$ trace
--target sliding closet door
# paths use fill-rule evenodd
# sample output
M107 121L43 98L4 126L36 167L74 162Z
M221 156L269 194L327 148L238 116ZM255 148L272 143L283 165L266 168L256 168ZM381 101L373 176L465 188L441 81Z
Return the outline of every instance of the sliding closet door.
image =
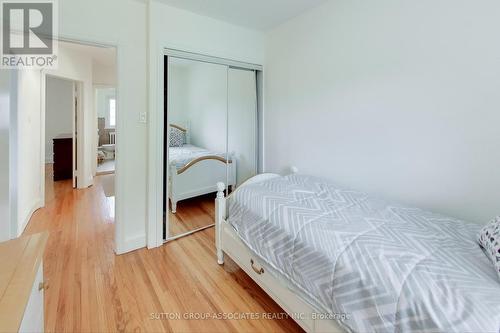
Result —
M166 107L164 148L164 182L164 197L165 237L167 241L176 239L213 226L214 202L217 183L224 182L229 192L257 173L258 149L257 84L255 71L234 68L219 62L219 58L209 59L198 59L178 57L171 55L166 61L165 103Z
M169 170L165 177L165 184L168 188L165 198L166 216L168 213L168 224L166 228L166 239L171 240L194 232L213 225L214 194L217 190L217 182L227 182L227 164L226 160L227 144L227 66L181 58L168 57L167 120L166 125L168 136L166 153L168 157L165 162Z
M236 182L237 186L257 173L257 107L256 84L256 75L254 71L230 68L228 70L228 153L232 158L236 160Z

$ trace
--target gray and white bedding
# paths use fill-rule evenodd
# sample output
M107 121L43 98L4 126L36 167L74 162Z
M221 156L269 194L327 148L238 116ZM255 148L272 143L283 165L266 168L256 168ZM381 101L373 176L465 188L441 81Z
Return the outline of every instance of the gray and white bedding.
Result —
M481 226L418 209L390 203L356 191L343 189L328 181L315 177L300 175L291 175L242 186L229 197L229 222L247 246L285 279L310 303L319 311L339 319L341 326L350 331L361 332L500 332L500 283L494 269L476 242L477 234Z
M185 144L179 147L169 147L169 159L170 165L174 164L178 170L183 167L193 160L201 157L208 156L217 156L225 158L225 153L215 152L189 144Z

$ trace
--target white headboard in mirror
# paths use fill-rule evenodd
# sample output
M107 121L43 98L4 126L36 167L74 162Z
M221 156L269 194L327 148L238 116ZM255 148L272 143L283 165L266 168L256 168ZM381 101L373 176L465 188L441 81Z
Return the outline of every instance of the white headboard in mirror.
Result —
M187 121L186 122L182 124L176 123L170 123L169 126L172 127L176 128L184 132L185 134L185 144L189 144L191 143L190 134L190 123L191 122Z

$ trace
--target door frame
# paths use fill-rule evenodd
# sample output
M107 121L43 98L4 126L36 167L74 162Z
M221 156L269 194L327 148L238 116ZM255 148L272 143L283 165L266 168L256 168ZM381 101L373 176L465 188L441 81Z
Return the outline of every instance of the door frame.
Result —
M41 182L40 186L41 190L41 197L42 207L45 207L45 179L46 175L45 166L46 162L45 160L46 126L46 104L47 90L46 88L47 78L54 78L67 81L72 83L72 92L71 96L72 102L72 143L72 187L77 189L78 167L78 153L82 148L78 148L76 134L82 130L83 124L78 123L77 119L81 118L83 112L82 103L82 95L83 85L81 81L58 75L50 74L42 70L41 73L41 108L40 122L41 126L40 137L41 146L40 148L42 160L41 175ZM74 107L75 98L77 102L77 108Z
M165 68L164 64L167 57L175 57L223 65L235 68L255 70L256 74L258 127L259 131L258 140L258 152L259 157L257 162L258 172L263 172L264 158L263 152L264 134L263 117L264 111L263 104L263 76L264 66L256 64L193 52L166 47L159 48L150 61L160 74L150 78L150 111L148 145L148 208L147 231L147 248L154 248L164 244L163 233L163 204L164 194L163 185L165 181L163 176L164 162L164 127L166 110L164 100L164 79ZM169 215L166 213L166 228L169 228ZM170 171L167 163L165 175L168 175ZM167 181L165 192L169 190Z
M120 74L119 69L121 49L118 43L106 41L105 43L93 40L85 40L78 37L74 38L59 35L57 39L59 41L89 46L115 48L116 84L115 88L117 104L116 124L115 128L117 137L116 142L116 152L120 151L120 133L124 133L125 124L123 120L125 118L120 115ZM124 234L124 227L120 217L124 215L124 202L125 194L120 185L123 180L119 171L122 158L119 157L123 154L116 154L115 163L115 222L115 233L114 237L115 243L115 253L120 254L128 251L128 247L125 243ZM41 207L45 207L45 127L45 75L47 74L42 71L41 94L41 103L40 107L41 111L41 143L41 168ZM74 79L57 76L58 77L75 81ZM81 97L79 106L82 106ZM95 94L92 90L91 95ZM122 153L126 154L126 150ZM82 88L79 92L82 93Z

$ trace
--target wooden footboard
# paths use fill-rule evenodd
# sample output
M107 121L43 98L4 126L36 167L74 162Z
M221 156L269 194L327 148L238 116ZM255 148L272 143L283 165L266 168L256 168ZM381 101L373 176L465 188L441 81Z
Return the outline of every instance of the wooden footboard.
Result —
M227 160L219 156L211 155L198 158L190 162L180 169L176 168L175 164L170 165L169 190L169 197L171 204L173 213L176 212L177 203L182 200L217 191L216 182L227 182L229 187L236 185L236 162L233 158Z
M221 162L225 164L232 164L232 160L227 160L219 156L215 155L210 155L206 156L203 156L193 160L188 163L183 167L177 170L178 175L183 173L198 163L205 160L213 160Z

